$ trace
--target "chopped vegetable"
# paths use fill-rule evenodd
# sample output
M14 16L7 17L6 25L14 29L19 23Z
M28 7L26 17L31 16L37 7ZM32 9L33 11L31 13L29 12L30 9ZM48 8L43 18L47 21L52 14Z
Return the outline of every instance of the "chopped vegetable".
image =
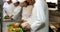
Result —
M27 31L23 28L19 27L19 24L20 23L15 23L17 24L11 24L7 25L8 29L8 32L25 32ZM17 25L18 27L16 27Z

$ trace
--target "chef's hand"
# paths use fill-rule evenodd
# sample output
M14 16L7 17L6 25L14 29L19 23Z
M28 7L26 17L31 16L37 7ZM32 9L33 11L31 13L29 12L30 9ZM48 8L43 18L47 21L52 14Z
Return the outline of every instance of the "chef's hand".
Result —
M8 17L10 18L9 19L13 20L12 16L13 18L13 15L12 15Z
M29 24L28 24L24 27L26 30L30 30L31 29L31 25Z
M23 19L19 21L20 23L21 24L28 21L25 20Z
M11 17L7 15L7 16L4 17L10 18Z
M10 18L10 19L14 16L12 15L8 17Z

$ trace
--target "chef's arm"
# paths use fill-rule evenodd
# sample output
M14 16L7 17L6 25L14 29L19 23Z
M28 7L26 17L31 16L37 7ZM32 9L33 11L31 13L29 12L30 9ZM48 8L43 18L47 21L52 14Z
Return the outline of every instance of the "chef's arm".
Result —
M40 16L37 16L37 19L31 22L33 22L33 24L30 24L31 25L31 28L32 30L37 30L39 27L41 27L41 25L45 24L46 18L45 18L45 15L42 12ZM38 15L39 15L39 14Z
M3 8L3 15L5 16L9 16L9 15L6 10L7 9Z
M13 12L12 18L13 18L19 14L21 10L19 7L18 9Z
M41 20L34 20L36 21L32 24L29 25L31 25L31 29L36 31L39 27L40 29L42 25L46 23L45 22Z
M4 8L3 11L3 18L6 16L8 15L6 14Z

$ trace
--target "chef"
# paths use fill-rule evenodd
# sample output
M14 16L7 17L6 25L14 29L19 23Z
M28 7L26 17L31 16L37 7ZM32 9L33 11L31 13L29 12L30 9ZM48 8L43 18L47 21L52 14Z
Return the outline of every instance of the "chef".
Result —
M29 5L27 1L23 0L25 1L20 1L22 8L23 6L22 15L22 20L26 20L27 19L31 16L33 7L33 5Z
M33 11L32 9L32 14L30 18L25 21L27 22L22 23L21 26L26 29L29 30L29 28L31 32L48 32L49 28L48 30L48 8L46 2L43 0L32 0L35 1ZM28 0L28 2L29 2L29 1Z
M19 4L18 0L12 0L13 3L15 7L14 10L12 18L17 21L21 20L20 19L20 18L21 6Z
M14 8L14 4L13 6L12 0L6 0L6 1L3 6L3 20L4 18L4 17L8 16L9 19L12 15Z

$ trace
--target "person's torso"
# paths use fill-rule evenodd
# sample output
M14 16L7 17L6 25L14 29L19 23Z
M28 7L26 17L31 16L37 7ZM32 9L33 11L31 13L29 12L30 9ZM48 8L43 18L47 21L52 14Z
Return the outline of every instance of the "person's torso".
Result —
M3 7L9 16L11 16L11 14L12 14L14 9L14 5L11 3L12 4L8 4L7 2L3 4L5 5Z
M44 0L36 0L36 3L34 4L34 8L33 9L31 18L30 17L31 21L34 20L33 22L35 22L35 20L37 20L40 19L40 21L43 19L43 17L41 17L41 15L44 16L46 20L44 21L45 22L45 27L43 27L42 29L39 29L38 31L35 32L48 32L48 23L49 23L49 20L48 20L48 8L47 5ZM41 13L43 13L43 15ZM33 30L32 32L34 32ZM42 9L44 9L42 10ZM41 8L40 8L41 7ZM42 11L43 11L43 12ZM32 22L31 22L32 23ZM36 27L35 27L36 28Z
M22 16L24 18L29 18L31 16L33 7L34 6L30 5L26 7L23 7Z
M21 6L17 6L17 8L16 6L13 13L15 16L12 17L16 20L20 19L21 15L20 17ZM16 14L16 13L17 13L18 14Z

